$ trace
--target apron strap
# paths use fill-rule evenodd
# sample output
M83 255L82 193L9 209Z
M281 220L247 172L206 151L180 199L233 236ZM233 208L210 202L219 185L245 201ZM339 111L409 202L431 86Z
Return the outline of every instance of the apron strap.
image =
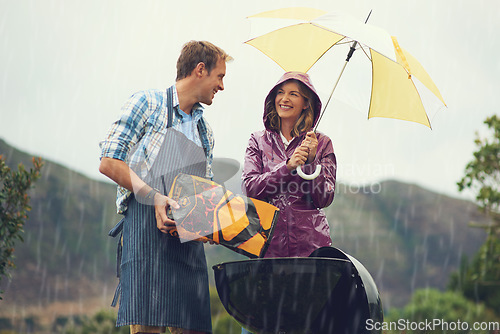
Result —
M208 159L209 146L209 143L207 138L207 128L203 118L201 118L198 123L197 126L198 131L200 135L200 137L205 154L205 155Z
M207 139L206 140L207 127L202 117L198 122L197 127L205 154L208 159L209 143ZM172 126L174 109L173 106L173 88L171 85L167 90L167 111L168 113L167 128L170 128Z
M119 280L121 275L121 264L123 244L123 226L125 218L123 218L109 231L108 235L114 238L119 236L117 246L117 253L116 274ZM111 305L112 307L116 306L121 293L121 284L120 279L114 295Z
M172 126L173 116L173 88L172 86L167 89L167 109L168 115L167 124L167 128L169 128Z

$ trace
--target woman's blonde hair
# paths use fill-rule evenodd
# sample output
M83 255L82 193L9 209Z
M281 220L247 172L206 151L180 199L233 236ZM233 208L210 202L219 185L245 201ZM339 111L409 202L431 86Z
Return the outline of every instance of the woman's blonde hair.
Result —
M292 137L296 137L303 133L308 131L312 128L314 121L314 111L313 107L314 103L313 98L313 93L305 84L298 80L291 79L282 83L278 86L274 88L273 92L267 100L265 107L267 117L266 120L267 127L272 130L280 132L281 128L281 120L276 110L275 103L277 92L284 84L290 81L296 82L299 88L299 92L305 100L307 107L301 113L290 133Z

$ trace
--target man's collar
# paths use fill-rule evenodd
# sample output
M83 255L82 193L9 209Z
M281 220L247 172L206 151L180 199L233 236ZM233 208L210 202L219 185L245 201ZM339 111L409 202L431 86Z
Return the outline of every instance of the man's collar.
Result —
M174 83L173 88L173 106L176 111L180 110L179 105L179 100L177 92L176 86ZM191 113L193 117L200 112L203 113L204 107L198 102L193 105Z

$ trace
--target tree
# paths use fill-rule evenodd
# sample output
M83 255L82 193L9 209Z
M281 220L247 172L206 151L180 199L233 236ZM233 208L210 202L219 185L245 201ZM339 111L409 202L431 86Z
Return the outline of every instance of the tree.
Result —
M461 272L452 282L452 287L460 289L468 298L486 302L488 306L496 310L500 309L500 118L495 115L488 118L484 122L493 133L487 138L481 138L478 134L475 142L478 148L474 155L474 159L467 164L464 177L457 183L460 191L470 189L476 193L476 199L482 211L491 219L491 223L487 225L478 225L471 222L471 226L483 228L487 231L487 239L470 266L462 266Z
M466 174L464 178L458 183L459 191L469 188L476 192L476 199L479 203L481 209L488 213L495 213L497 219L500 212L500 118L495 115L486 119L484 123L494 132L492 138L481 138L477 133L475 143L479 147L478 151L474 152L474 160L468 163L465 170Z
M12 171L7 165L2 155L0 155L0 281L5 277L9 277L9 270L15 268L14 261L14 247L17 240L23 241L23 226L28 217L28 212L30 211L28 191L32 185L40 176L40 171L43 165L41 158L37 159L33 158L33 167L28 172L23 165L19 163L17 171ZM3 291L0 291L0 300L2 295Z
M491 284L488 282L494 282L493 272L483 272L482 270L484 261L483 254L487 253L483 249L489 243L485 242L470 264L466 259L463 259L458 271L452 274L448 286L450 290L459 292L465 297L472 301L480 302L490 309L495 311L498 313L500 309L500 289L498 284Z

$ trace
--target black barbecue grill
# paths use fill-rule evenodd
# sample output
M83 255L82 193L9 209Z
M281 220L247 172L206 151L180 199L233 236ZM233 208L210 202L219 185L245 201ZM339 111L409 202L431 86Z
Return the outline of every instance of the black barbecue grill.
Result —
M372 334L381 332L368 330L367 321L383 322L383 313L380 297L376 286L371 276L361 263L351 256L334 247L322 247L308 257L294 258L276 258L254 259L222 263L213 266L218 294L227 312L244 327L254 333L309 334L333 333L338 334Z

